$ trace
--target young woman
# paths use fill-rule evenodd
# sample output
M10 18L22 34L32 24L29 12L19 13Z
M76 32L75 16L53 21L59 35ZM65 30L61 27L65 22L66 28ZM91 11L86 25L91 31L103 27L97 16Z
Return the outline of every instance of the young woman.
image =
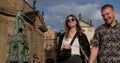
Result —
M59 61L59 63L83 63L82 60L83 62L83 58L81 56L83 53L85 57L88 61L90 54L90 49L88 40L85 34L81 32L81 28L79 22L76 17L77 16L70 14L72 15L68 15L66 18L65 25L65 32L64 33L60 35L59 41L57 47L58 45L58 51L62 50L63 49L71 49L71 54L70 58L64 61ZM77 34L77 35L74 40L72 45L70 45L70 41L71 42L73 38L76 34ZM81 52L82 50L82 54Z

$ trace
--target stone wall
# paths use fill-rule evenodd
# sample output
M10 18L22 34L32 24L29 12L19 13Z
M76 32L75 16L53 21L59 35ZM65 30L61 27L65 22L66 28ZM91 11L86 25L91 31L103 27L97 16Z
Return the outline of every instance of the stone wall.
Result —
M0 63L6 63L6 59L8 54L9 44L10 39L13 34L15 26L15 16L18 11L18 10L21 6L25 5L24 13L29 12L34 10L23 0L3 0L5 1L1 1L0 4ZM27 38L29 45L30 50L29 50L31 61L30 63L33 63L34 60L41 62L39 63L44 63L44 49L43 47L44 43L43 34L46 31L47 31L47 29L42 16L40 16L42 15L38 13L37 17L35 18L37 18L35 22L35 26L34 26L29 23L27 22L29 21L25 21L25 27L24 32ZM44 29L44 31L42 30L41 29ZM38 59L35 58L37 57ZM40 29L38 28L42 28Z

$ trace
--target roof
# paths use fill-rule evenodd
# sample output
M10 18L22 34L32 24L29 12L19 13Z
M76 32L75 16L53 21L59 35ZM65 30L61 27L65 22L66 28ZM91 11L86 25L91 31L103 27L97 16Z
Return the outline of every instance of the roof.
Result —
M79 20L80 22L81 27L82 26L86 26L93 27L92 22L90 25L90 23L83 20Z

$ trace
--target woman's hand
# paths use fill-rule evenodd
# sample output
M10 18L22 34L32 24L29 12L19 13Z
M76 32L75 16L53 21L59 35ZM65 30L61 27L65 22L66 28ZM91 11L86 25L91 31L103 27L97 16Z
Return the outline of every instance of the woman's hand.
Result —
M63 48L67 49L71 49L71 45L64 45Z

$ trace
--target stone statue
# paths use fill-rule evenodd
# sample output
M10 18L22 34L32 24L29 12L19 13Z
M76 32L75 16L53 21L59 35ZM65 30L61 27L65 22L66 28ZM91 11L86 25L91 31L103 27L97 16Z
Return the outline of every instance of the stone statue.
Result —
M24 27L24 22L23 13L22 15L24 8L24 6L22 6L19 10L16 16L15 25L15 34L20 32L21 33L23 31Z
M19 10L16 16L15 24L15 28L13 36L11 37L9 49L9 54L7 59L7 63L29 63L30 59L28 51L29 50L28 43L26 39L26 37L23 32L24 28L24 22L23 13L22 15L24 8L24 6L22 6Z

